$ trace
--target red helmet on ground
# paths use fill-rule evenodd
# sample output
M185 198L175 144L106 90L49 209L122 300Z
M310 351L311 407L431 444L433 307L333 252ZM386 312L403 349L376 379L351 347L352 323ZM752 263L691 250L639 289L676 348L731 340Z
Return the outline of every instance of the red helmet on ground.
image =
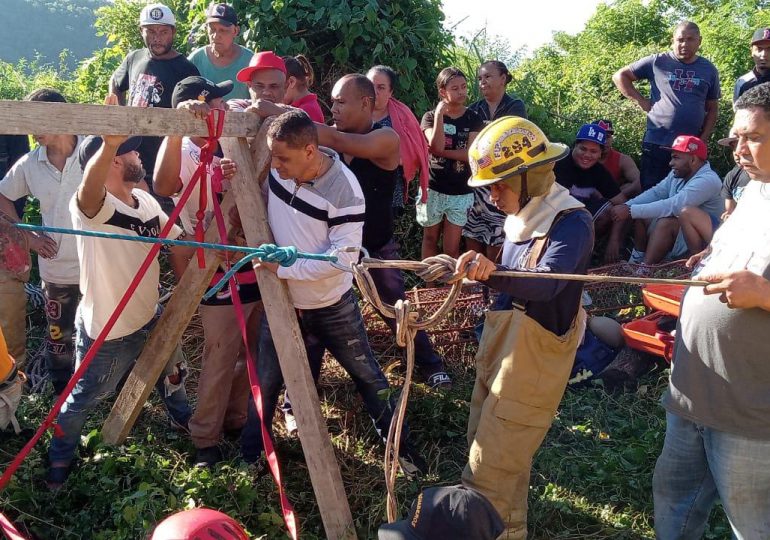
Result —
M209 508L195 508L176 513L164 519L154 530L150 540L248 540L248 537L239 523L224 513Z

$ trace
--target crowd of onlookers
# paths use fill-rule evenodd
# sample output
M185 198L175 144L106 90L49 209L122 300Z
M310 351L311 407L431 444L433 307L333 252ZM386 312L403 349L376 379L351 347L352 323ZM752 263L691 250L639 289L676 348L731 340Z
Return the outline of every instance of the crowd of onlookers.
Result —
M423 227L422 257L445 253L455 258L469 249L499 263L506 238L506 212L492 186L469 187L472 170L490 163L469 161L469 149L487 124L506 116L527 117L525 103L506 92L512 77L505 65L494 59L481 64L476 74L482 99L468 106L468 75L453 66L441 70L436 79L439 102L419 119L398 98L398 70L382 65L340 78L332 88L327 116L313 90L315 72L305 56L280 56L271 51L254 52L236 43L241 28L233 6L219 3L206 9L209 44L184 57L172 47L177 25L173 12L162 4L147 5L141 12L139 26L145 47L129 53L110 79L107 105L177 108L203 119L214 109L278 117L267 132L273 168L262 189L267 199L269 222L277 243L313 253L326 253L339 246L360 246L377 259L400 259L395 224L409 200L409 183L417 178L416 221ZM714 131L721 91L718 70L698 53L702 38L696 24L687 21L675 27L671 51L647 56L613 74L617 89L648 115L640 165L613 147L613 120L602 119L580 126L567 156L554 164L555 180L590 212L598 250L593 260L611 264L626 259L641 276L660 261L700 255L732 213L750 180L736 149L740 135L732 132L718 143L734 149L736 165L723 180L709 165L707 143ZM191 186L207 142L204 137L122 137L35 133L36 148L30 151L24 137L0 136L0 211L11 221L20 221L27 197L37 198L44 225L138 236L196 237L223 218L218 205L240 167L216 147L206 184ZM37 253L47 324L45 363L54 394L59 395L97 337L106 338L89 369L66 398L58 422L63 431L51 441L47 482L52 489L61 486L68 476L84 422L95 405L116 390L133 365L161 312L158 299L160 265L156 257L115 325L108 319L150 248L144 244L58 234L23 233L26 247ZM224 458L219 443L224 432L241 432L242 459L257 462L263 450L260 423L269 428L284 384L254 271L248 266L236 273L236 281L199 305L205 344L193 411L185 390L186 364L179 349L168 362L157 385L173 428L188 432L196 448L196 465L212 466ZM286 281L298 314L312 374L317 378L327 349L349 373L380 436L388 431L395 406L393 397L382 398L389 384L369 345L350 276L321 261L300 260L289 268L266 262L259 265ZM26 366L26 269L17 272L0 265L0 326L10 355L21 370ZM770 28L755 31L750 46L755 68L735 83L733 101L770 78ZM415 337L416 366L423 381L433 388L449 388L453 382L425 332ZM398 269L375 269L370 274L382 300L391 304L405 297L404 278ZM409 440L409 428L405 425L400 464L409 475L424 472L427 466ZM251 396L246 364L258 356L265 417L258 418ZM195 249L174 247L166 255L177 279L197 260ZM522 151L533 157L544 150L522 139L522 147L487 148L495 158L508 159ZM28 101L65 102L65 98L52 88L31 92ZM6 381L0 391L19 388L12 362L0 361ZM288 393L281 406L289 434L297 430ZM241 234L238 214L223 217L232 228L230 240ZM650 97L640 94L634 82L649 81ZM174 204L189 190L189 203L178 209ZM228 269L224 261L211 282L216 283ZM342 264L353 262L354 254L339 254Z

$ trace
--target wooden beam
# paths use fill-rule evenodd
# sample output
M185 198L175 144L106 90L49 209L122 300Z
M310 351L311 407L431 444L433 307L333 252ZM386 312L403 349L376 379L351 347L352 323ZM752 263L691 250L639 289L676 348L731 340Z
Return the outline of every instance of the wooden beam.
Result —
M81 104L0 100L0 130L4 134L19 134L24 135L41 133L93 135L111 134L116 135L161 136L172 135L207 136L208 132L205 121L196 118L187 111L162 108L145 108ZM223 137L248 137L255 136L261 122L256 115L237 112L227 114Z
M332 540L357 538L335 454L320 409L320 403L308 363L304 343L293 306L290 300L286 284L270 271L258 270L257 276L262 297L287 390L291 396L293 411L297 420L300 439L327 537ZM268 223L265 208L257 179L262 177L243 174L248 171L262 170L269 161L269 152L264 144L258 145L253 156L246 139L222 139L223 154L238 164L238 172L231 182L248 246L274 242ZM264 141L269 123L265 122L256 141Z
M109 444L118 445L124 442L160 376L169 358L179 344L183 334L198 307L200 300L211 281L221 260L213 250L205 250L206 267L202 270L198 266L194 256L175 289L184 294L173 294L150 335L139 357L102 428L103 440ZM226 193L220 206L226 215L234 205L233 195ZM206 232L205 241L218 243L220 239L217 227L210 227Z

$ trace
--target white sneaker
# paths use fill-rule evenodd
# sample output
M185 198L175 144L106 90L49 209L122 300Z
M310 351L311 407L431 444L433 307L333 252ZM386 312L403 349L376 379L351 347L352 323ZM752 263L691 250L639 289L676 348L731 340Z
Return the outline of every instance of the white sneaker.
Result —
M289 436L293 436L297 434L298 429L295 417L291 412L286 411L284 414L285 428Z
M645 252L638 250L634 248L628 261L629 263L634 264L643 264L645 255Z

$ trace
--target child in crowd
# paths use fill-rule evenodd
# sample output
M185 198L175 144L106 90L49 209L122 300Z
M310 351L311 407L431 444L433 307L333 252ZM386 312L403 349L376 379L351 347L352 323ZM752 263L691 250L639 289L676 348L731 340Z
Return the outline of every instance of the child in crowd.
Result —
M466 76L457 67L447 67L440 72L436 82L440 100L435 110L426 112L422 117L421 127L427 139L430 152L430 176L427 201L423 203L422 196L418 198L416 217L419 224L424 227L421 257L425 258L439 253L438 243L441 238L443 252L455 258L459 255L461 232L467 221L468 211L475 199L467 183L470 173L467 149L484 126L480 116L465 106L468 95Z

